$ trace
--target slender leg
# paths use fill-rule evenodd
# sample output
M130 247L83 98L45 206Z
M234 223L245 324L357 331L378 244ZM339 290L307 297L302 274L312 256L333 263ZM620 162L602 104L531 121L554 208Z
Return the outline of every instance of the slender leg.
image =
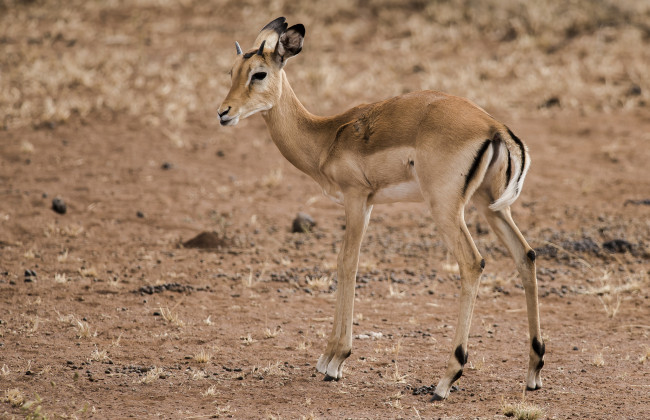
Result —
M526 382L528 391L542 388L541 370L544 364L545 345L541 336L538 301L538 292L536 276L535 253L526 241L514 222L509 208L498 212L491 211L487 206L483 205L481 209L490 226L508 249L514 260L523 282L526 298L530 342L529 353L529 368Z
M448 362L446 371L436 387L435 393L432 400L437 401L445 399L448 395L452 384L460 378L463 372L463 368L467 361L468 355L468 338L472 315L481 273L484 266L484 262L473 241L466 226L462 208L459 215L452 218L447 218L448 222L440 224L447 244L458 262L461 276L461 291L459 316L453 343L453 350Z
M326 380L338 379L342 377L343 363L351 353L352 343L352 333L353 311L356 277L361 243L370 218L372 206L367 205L367 198L350 195L345 195L346 229L342 245L339 253L337 270L338 280L337 296L333 327L331 332L325 352L320 357L317 364L317 370L325 375Z

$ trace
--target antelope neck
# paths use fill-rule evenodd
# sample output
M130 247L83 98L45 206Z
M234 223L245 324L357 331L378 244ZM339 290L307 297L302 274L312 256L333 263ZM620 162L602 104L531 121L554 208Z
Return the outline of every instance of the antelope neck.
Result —
M286 74L282 69L282 81L280 97L271 109L263 114L266 123L273 141L286 159L300 170L315 179L319 178L319 163L322 155L326 150L335 132L329 133L330 129L329 119L311 114L302 104L296 96L287 79Z

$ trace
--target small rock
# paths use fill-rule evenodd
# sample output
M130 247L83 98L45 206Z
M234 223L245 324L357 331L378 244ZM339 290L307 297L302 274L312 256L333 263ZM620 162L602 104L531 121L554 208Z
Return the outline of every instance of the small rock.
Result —
M143 212L141 211L137 211L136 214L137 217L140 218L144 218L145 216Z
M577 351L580 349L576 346L574 346L573 349L573 351Z
M221 248L225 248L230 246L232 241L216 232L207 232L207 231L199 234L193 238L187 241L182 244L184 248L216 249Z
M356 336L357 339L362 340L370 339L370 336L366 334L360 334Z
M293 221L292 226L292 233L309 233L316 223L311 216L305 213L299 212L296 217Z
M422 65L418 64L415 64L412 68L412 72L415 73L420 73L424 71L425 71L425 69Z
M67 210L67 206L63 199L57 197L53 199L52 204L52 208L56 213L61 214L65 214Z
M225 153L221 150L218 150L217 153L216 153L218 157L225 157Z
M539 108L549 108L557 106L559 107L560 105L560 101L559 97L555 96L554 96L552 97L551 97L545 101L540 105L539 104Z
M165 170L169 170L173 168L173 164L169 162L164 162L161 166L162 169Z
M629 199L625 201L624 206L627 206L628 204L637 205L650 205L650 199L646 199L636 200Z
M641 87L638 85L634 84L628 89L627 94L629 96L640 96L642 93Z
M603 243L603 248L607 250L612 253L623 253L632 251L632 244L626 240L620 239L615 239Z

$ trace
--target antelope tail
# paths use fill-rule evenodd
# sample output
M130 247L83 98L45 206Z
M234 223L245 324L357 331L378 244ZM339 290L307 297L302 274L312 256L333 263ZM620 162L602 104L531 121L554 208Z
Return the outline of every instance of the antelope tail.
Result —
M506 127L507 135L496 134L497 140L501 140L498 147L502 149L496 155L500 155L505 152L503 157L506 159L505 182L501 184L503 186L492 186L493 191L498 198L490 204L489 208L494 211L499 211L513 204L518 197L522 189L525 177L529 168L531 160L527 148L524 144L510 129Z

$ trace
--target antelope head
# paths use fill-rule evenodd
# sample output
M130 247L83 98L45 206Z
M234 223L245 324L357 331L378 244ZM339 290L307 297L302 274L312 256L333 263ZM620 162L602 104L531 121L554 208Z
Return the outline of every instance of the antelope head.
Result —
M282 91L282 78L283 68L288 59L298 54L302 48L305 31L303 24L298 24L288 28L283 16L272 21L263 28L255 41L255 47L244 54L236 41L236 49L237 55L230 72L231 80L231 88L225 99L218 110L221 125L236 125L240 118L245 118L258 112L270 110L280 98Z

